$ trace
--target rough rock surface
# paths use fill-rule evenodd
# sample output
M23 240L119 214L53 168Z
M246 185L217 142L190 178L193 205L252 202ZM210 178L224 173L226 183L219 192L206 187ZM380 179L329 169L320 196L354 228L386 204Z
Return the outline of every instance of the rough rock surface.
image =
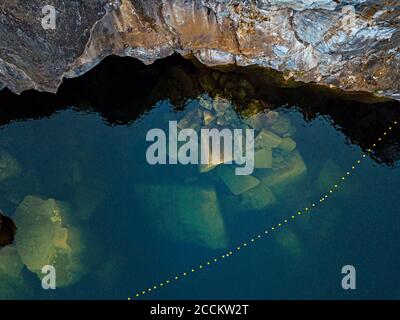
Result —
M31 88L43 91L54 91L62 79L65 72L69 69L71 64L82 54L90 37L91 31L96 22L106 14L106 0L85 1L71 0L7 0L0 3L0 81L13 91L18 93ZM42 18L46 16L41 11L47 5L53 5L56 10L56 30L45 30L42 26Z
M33 18L43 1L33 0L28 2L14 0L0 6L0 40L3 46L0 50L0 81L12 90L18 93L29 88L46 91L55 91L64 77L75 77L87 71L107 56L112 54L135 57L147 64L176 52L186 56L194 56L208 66L234 64L245 66L254 64L284 72L285 77L307 82L313 82L352 91L366 91L400 100L400 3L396 0L188 0L117 0L110 6L99 0L89 2L53 0L60 16L56 31L40 31L40 24Z

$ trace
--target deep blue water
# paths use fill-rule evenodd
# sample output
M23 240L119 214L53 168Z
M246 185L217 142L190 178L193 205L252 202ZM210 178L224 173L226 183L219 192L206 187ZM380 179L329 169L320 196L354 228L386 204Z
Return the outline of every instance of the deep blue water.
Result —
M24 283L12 291L1 288L0 296L23 298L54 299L126 299L156 285L157 289L140 296L141 299L301 299L317 298L328 299L394 299L400 297L399 217L400 197L400 170L396 164L390 166L379 164L368 155L332 196L321 204L319 200L329 189L322 191L315 186L322 168L328 161L333 162L339 170L331 173L339 178L354 165L364 152L359 146L353 144L334 126L329 118L321 116L306 122L295 106L286 106L275 110L289 119L297 130L294 140L308 170L302 179L282 189L277 203L262 210L238 210L231 194L212 171L206 174L199 173L196 166L150 166L146 161L146 132L153 128L166 128L168 120L180 119L188 110L176 111L168 101L160 101L155 107L129 126L110 126L96 113L83 113L69 109L45 119L11 123L0 130L0 146L18 160L22 168L21 176L13 179L11 196L0 197L0 208L11 217L16 209L19 201L28 195L37 195L44 199L52 198L69 203L78 227L88 240L85 258L89 265L77 284L52 291L41 290L40 278L25 268L18 281ZM162 185L166 199L169 195L168 186L192 187L210 185L215 187L228 241L227 249L215 249L193 243L193 234L177 231L180 236L173 235L174 225L166 227L169 216L174 221L177 209L165 206L156 213L150 204L155 199L138 192L138 185ZM236 247L315 202L316 207L273 233L237 252ZM357 290L344 291L341 287L341 267L349 264L355 266L357 273ZM84 202L92 203L99 200L88 219L81 219L76 208ZM234 254L206 267L206 262L231 250ZM169 279L173 283L160 288L159 284ZM192 101L188 108L196 108L198 101ZM177 275L181 278L177 282L172 279ZM12 284L15 279L2 280ZM199 226L207 234L206 226ZM95 195L85 199L85 194ZM168 203L163 198L159 203ZM376 138L383 132L376 132Z

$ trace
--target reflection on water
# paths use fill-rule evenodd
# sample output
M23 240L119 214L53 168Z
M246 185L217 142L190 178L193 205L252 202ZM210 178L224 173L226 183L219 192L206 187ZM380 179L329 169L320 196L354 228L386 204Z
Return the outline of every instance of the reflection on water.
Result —
M1 123L5 125L0 132L0 209L14 220L18 228L14 243L0 249L0 298L108 298L123 299L223 253L321 198L355 162L388 123L400 113L397 103L370 104L323 92L307 86L301 88L258 70L211 70L194 67L190 62L173 60L146 68L130 60L109 61L82 78L67 81L57 96L30 92L18 97L6 92L0 94L2 105ZM334 196L311 215L306 215L253 247L203 273L195 273L181 283L152 293L153 298L394 298L398 288L400 259L395 254L400 248L398 216L400 171L394 166L399 154L397 130L391 136L338 191ZM180 128L255 128L255 171L249 176L236 176L233 165L149 165L146 159L146 133L153 128L168 130L168 121L177 121ZM340 289L341 266L354 263L360 274L359 289L350 295ZM40 287L43 265L54 265L57 271L57 290L45 291ZM14 120L36 118L29 121Z

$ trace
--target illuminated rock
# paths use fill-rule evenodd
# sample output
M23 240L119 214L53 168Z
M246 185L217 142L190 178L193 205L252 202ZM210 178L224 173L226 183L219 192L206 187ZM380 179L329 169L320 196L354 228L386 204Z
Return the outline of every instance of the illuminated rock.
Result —
M284 168L274 171L268 172L262 180L267 186L272 187L283 184L286 184L292 182L303 175L307 171L307 167L303 159L298 151L294 151L288 156L286 165Z
M179 129L192 129L196 130L200 128L202 126L203 122L203 117L202 113L199 109L195 109L186 113L184 117L179 121L177 125Z
M266 129L263 129L258 135L255 139L255 148L274 148L278 147L281 143L282 142L282 138L274 133Z
M70 223L71 216L69 207L66 204L53 199L46 200L33 196L27 196L17 209L15 213L15 220L18 230L15 241L18 252L23 262L29 270L35 273L41 278L42 276L41 269L47 265L51 265L56 268L57 276L57 287L63 287L70 286L78 281L84 273L85 269L81 260L85 247L78 229L75 229Z
M278 147L283 150L286 151L290 152L294 150L296 147L296 142L292 139L289 137L284 137Z
M15 246L8 246L0 249L0 300L28 299L31 299L33 291L28 284L29 283L25 276L23 271L24 265L19 255Z
M271 189L264 184L259 184L258 186L245 192L241 194L241 205L248 209L262 209L277 202L277 200Z
M263 148L265 149L256 150L254 154L254 158L255 168L272 168L273 159L272 156L272 149L270 148Z
M338 184L342 177L346 171L342 168L333 160L329 159L329 160L325 162L318 176L313 184L313 188L321 195L326 194L330 190L334 188L334 185ZM350 195L353 191L351 182L347 182L345 188L340 188L337 192L338 195L342 194L343 195Z
M234 168L224 165L218 167L217 174L225 184L230 191L235 195L241 194L255 187L260 184L260 180L253 176L249 175L236 175Z
M270 127L270 130L281 136L282 136L285 134L290 132L292 128L290 119L281 115Z
M204 122L206 126L208 125L216 119L214 118L216 118L214 114L209 111L205 111L203 112Z

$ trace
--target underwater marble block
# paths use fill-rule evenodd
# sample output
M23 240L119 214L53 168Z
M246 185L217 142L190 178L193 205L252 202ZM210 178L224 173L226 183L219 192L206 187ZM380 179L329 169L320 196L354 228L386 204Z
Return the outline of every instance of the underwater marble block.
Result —
M318 176L316 183L317 189L320 191L325 191L326 193L326 190L332 188L334 184L338 181L343 174L344 170L339 167L335 162L329 159L329 160L325 162Z
M221 214L215 189L213 186L178 185L174 184L158 185L140 185L135 187L136 192L140 195L146 207L151 213L153 217L157 222L158 228L162 233L176 241L192 243L208 248L215 249L226 248L228 245L228 239L223 219Z
M70 214L69 207L64 203L51 199L45 200L35 196L27 196L16 210L14 218L18 229L15 240L18 253L24 263L30 271L35 272L40 279L43 276L41 272L43 266L48 265L53 265L57 271L57 287L65 287L71 285L80 279L84 272L84 268L81 259L85 246L78 231L69 224Z
M0 274L5 274L11 277L18 277L20 274L24 266L15 246L7 246L7 247L0 249Z
M342 176L345 170L338 165L334 160L328 159L324 164L318 176L315 180L313 184L314 189L321 193L325 193L334 187L335 183L336 185ZM350 182L347 182L345 188L339 189L337 194L340 194L348 196L353 192L352 185Z
M275 196L270 188L264 184L259 184L258 186L252 189L245 192L241 196L242 199L241 204L247 209L262 209L270 205L274 204L277 200Z
M278 147L281 143L282 142L282 138L274 133L266 129L263 129L258 135L255 139L255 148L274 148Z
M75 187L75 191L73 199L76 211L76 215L78 219L85 220L89 220L90 218L96 211L104 199L105 195L103 191L92 186L91 187L83 185L78 185Z
M29 287L27 282L22 273L24 265L21 259L16 250L15 246L8 246L0 249L0 300L19 299L25 299L30 296L31 292L31 288Z
M270 187L285 183L291 182L292 181L299 177L307 171L307 168L302 157L298 151L294 151L288 156L287 163L287 167L272 172L264 177L263 181L266 185Z
M249 175L236 175L235 168L229 167L225 166L219 166L217 170L218 175L228 188L233 194L238 195L243 193L255 187L260 184L260 180L253 176Z
M187 112L185 116L178 122L177 127L180 129L188 129L190 128L196 130L203 124L203 117L202 113L200 109L198 109Z
M203 113L204 123L206 126L213 122L216 118L214 114L212 112L208 111L204 111Z
M301 256L303 250L302 248L302 244L300 240L296 234L291 230L290 229L286 229L281 232L277 233L274 235L278 245L289 252L292 256L297 257Z
M267 169L272 168L273 161L272 150L271 148L266 148L255 151L254 156L254 158L255 168L260 169Z
M267 126L268 124L269 117L265 113L261 112L256 114L255 114L245 119L244 118L244 122L253 128L259 130L261 130Z
M291 122L289 118L283 116L279 116L275 123L274 123L270 126L270 130L274 132L279 135L283 135L286 133L288 133L293 130L292 125L291 127Z
M282 138L282 141L279 146L278 146L281 150L290 152L294 150L296 147L296 142L292 139L289 137L286 137Z

